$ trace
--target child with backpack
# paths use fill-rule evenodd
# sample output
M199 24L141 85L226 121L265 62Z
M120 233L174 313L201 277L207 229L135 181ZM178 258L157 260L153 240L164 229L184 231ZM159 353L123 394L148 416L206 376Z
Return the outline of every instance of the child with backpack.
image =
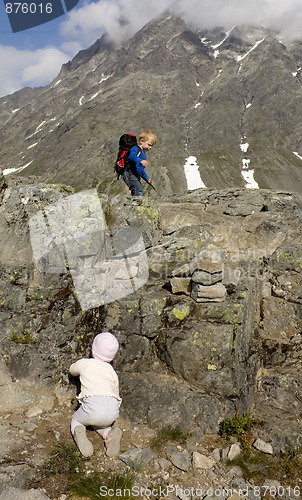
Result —
M115 336L108 332L104 332L98 334L94 339L92 345L92 358L82 358L71 365L69 371L72 376L79 376L81 384L81 391L77 398L81 404L80 408L76 411L72 417L71 424L71 432L78 447L83 456L87 457L93 455L93 446L86 436L86 427L90 426L100 434L104 440L106 449L106 456L113 457L119 454L120 442L122 433L119 428L112 428L112 425L118 416L121 402L119 395L119 383L117 374L110 363L114 358L118 350L119 346L118 342Z
M150 130L143 130L139 135L139 140L138 145L134 145L130 150L128 158L129 158L128 166L124 169L123 176L124 181L131 191L132 196L143 196L143 190L140 178L142 178L151 184L151 181L148 175L146 174L145 169L149 164L147 160L146 152L151 151L152 146L156 144L157 139L155 134Z

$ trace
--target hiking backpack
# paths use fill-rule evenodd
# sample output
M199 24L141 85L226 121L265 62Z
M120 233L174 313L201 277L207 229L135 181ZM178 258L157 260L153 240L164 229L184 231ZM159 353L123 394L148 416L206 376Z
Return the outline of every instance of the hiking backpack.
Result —
M122 176L126 168L130 166L129 153L133 146L138 146L137 139L135 135L126 133L120 137L119 142L119 148L117 158L115 165L115 170L118 176L118 180L120 176ZM137 156L140 156L141 152L140 147Z

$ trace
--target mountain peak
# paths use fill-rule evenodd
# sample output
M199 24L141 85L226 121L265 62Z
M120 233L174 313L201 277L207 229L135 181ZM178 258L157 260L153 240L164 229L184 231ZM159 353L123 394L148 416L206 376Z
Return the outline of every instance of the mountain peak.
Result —
M125 43L117 45L104 35L63 67L57 78L47 87L17 94L0 101L0 114L3 124L1 135L2 148L0 162L6 170L41 176L44 181L71 183L77 190L98 185L102 192L113 194L124 189L123 184L115 182L113 170L119 136L126 131L138 133L141 128L152 128L160 139L150 155L149 175L158 182L157 196L187 190L188 184L185 164L196 168L206 188L257 187L301 192L301 134L302 92L299 65L302 53L301 42L284 46L273 33L265 29L238 25L225 33L220 27L212 31L194 28L168 12L147 24Z
M62 66L62 74L67 71L72 71L76 70L79 66L84 65L87 63L95 56L100 52L105 52L105 51L109 52L114 50L114 44L109 38L107 34L105 33L98 39L88 48L80 51L73 59Z

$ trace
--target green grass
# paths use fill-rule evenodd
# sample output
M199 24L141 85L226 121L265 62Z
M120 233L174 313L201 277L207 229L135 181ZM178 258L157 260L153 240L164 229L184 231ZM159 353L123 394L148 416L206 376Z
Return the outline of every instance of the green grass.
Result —
M246 480L262 481L264 479L271 479L278 480L286 485L290 484L295 485L302 476L302 472L301 449L295 450L286 450L285 452L275 456L269 455L256 450L254 450L247 445L245 445L243 453L242 453L232 461L227 461L227 464L233 466L235 465L240 467Z
M162 428L157 436L152 440L151 444L151 448L155 449L159 449L161 448L170 441L176 442L180 444L185 444L189 438L188 434L182 432L180 428L177 426L174 427L169 425L169 426Z
M248 414L244 415L241 415L237 412L232 419L228 418L222 421L220 425L219 431L220 437L227 438L231 436L234 436L240 439L243 435L251 430L258 422L258 420L252 417Z
M30 333L26 330L23 332L22 332L21 336L18 336L17 333L13 333L10 338L10 340L16 343L23 344L35 344L37 341L33 339Z
M106 472L99 472L93 469L90 473L86 471L85 464L88 459L84 458L80 453L77 447L67 445L64 443L59 443L54 446L49 459L44 464L42 468L43 476L43 488L66 493L68 490L76 496L94 500L101 498L114 500L118 500L121 496L126 500L130 500L133 498L132 489L134 481L134 477L129 474L121 475L113 474Z
M44 463L43 470L44 473L47 477L62 474L67 475L71 475L83 471L85 459L82 456L76 447L67 445L63 443L57 443L51 453L50 459Z
M283 453L272 455L261 452L251 447L251 435L248 434L255 425L259 424L259 421L248 414L240 416L237 412L232 419L228 418L223 421L220 425L219 433L221 437L227 439L232 436L236 438L240 441L243 451L239 456L232 460L227 460L227 464L233 467L235 465L240 467L246 480L252 480L260 482L265 479L275 479L288 485L302 477L302 448L289 448Z
M133 499L132 489L134 481L134 477L128 474L122 475L114 475L102 474L95 472L89 476L81 478L70 485L69 490L77 496L83 496L92 500L96 500L100 498L116 500L122 497L123 499L128 500Z

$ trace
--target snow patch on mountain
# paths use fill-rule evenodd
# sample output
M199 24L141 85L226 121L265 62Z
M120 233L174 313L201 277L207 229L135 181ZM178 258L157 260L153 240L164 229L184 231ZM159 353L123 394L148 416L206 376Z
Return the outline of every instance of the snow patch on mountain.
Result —
M297 153L298 152L294 152L292 153L298 157L298 158L302 160L302 156Z
M246 158L242 158L242 167L241 174L246 182L245 188L259 189L259 184L255 181L254 176L254 171L253 169L249 169L250 163L250 159ZM240 148L242 152L247 153L249 147L249 143L247 142L243 142L240 144Z
M230 30L226 31L226 35L223 39L222 41L215 45L212 45L212 48L215 49L216 49L224 43L230 35L233 30L234 30L236 26L233 26Z
M187 189L189 190L193 190L201 188L206 188L206 187L201 178L198 164L197 163L197 158L194 156L189 156L186 160L184 167L185 176L186 176L187 185Z
M255 44L246 54L242 56L238 56L237 59L238 62L242 61L244 59L253 51L257 48L259 44L260 44L264 41L266 37L263 38L255 43Z
M30 162L23 166L18 168L12 168L4 169L3 174L5 175L9 175L7 174L13 173L20 172L30 165L33 161L32 159Z
M32 137L41 131L43 129L41 128L46 122L45 120L41 122L36 128L33 134L32 134L25 138L28 139Z
M27 147L27 149L30 149L34 147L39 143L37 142Z
M259 185L258 184L254 179L254 170L250 170L244 171L244 169L241 173L246 182L246 188L255 189L259 189Z
M54 88L61 82L61 79L60 79L51 87Z

